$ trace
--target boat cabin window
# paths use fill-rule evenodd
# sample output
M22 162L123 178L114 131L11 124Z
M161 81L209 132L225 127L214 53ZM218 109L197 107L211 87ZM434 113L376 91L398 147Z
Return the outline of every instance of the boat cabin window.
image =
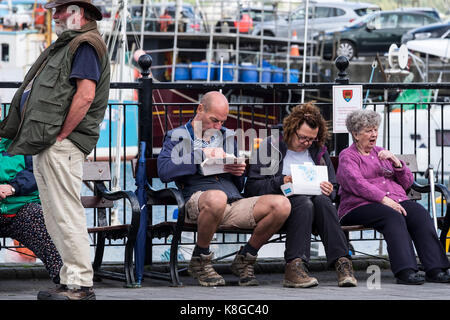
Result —
M1 57L1 61L5 62L9 62L9 44L5 43L2 43L1 46L1 53L0 51Z

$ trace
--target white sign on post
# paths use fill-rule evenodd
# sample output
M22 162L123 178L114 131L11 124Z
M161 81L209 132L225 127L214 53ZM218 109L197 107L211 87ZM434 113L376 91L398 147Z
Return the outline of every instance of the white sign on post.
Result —
M363 100L362 96L363 94L362 85L344 85L342 86L333 86L333 133L348 133L345 123L346 118L348 114L356 110L362 109Z

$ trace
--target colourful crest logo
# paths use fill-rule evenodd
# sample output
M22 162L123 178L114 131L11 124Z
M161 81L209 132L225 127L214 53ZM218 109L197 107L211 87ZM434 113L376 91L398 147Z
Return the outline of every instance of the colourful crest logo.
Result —
M343 90L343 97L346 102L348 102L352 99L353 91L354 90Z

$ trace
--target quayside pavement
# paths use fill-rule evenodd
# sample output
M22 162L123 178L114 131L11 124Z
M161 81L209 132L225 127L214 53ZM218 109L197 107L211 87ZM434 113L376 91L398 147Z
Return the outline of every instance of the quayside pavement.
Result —
M97 300L157 300L162 301L179 300L191 305L197 301L241 300L245 300L247 304L257 301L261 302L272 300L286 301L295 300L432 300L450 300L450 284L440 284L428 283L418 286L397 285L387 263L384 259L354 259L355 273L359 286L355 288L338 288L337 283L337 278L334 270L326 270L324 261L319 259L313 260L310 267L310 275L316 277L319 281L319 286L307 289L284 288L282 284L283 276L283 261L262 261L256 267L256 275L261 285L256 287L239 287L237 277L229 273L229 264L223 264L217 265L217 269L224 277L227 283L226 287L213 287L207 288L201 287L190 277L184 271L181 275L182 287L171 287L167 281L145 278L141 288L130 289L124 287L124 283L111 280L103 280L94 284ZM47 289L54 286L48 278L42 265L25 265L11 264L9 265L0 265L0 300L36 300L36 295L39 290ZM180 308L184 303L179 302L175 305Z

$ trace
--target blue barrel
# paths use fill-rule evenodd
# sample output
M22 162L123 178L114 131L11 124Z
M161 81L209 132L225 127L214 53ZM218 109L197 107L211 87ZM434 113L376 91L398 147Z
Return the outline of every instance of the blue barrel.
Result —
M271 82L272 82L276 83L283 82L284 78L283 77L283 68L273 66L272 69L271 78Z
M242 65L240 66L239 77L239 81L242 82L258 82L258 74L257 67L254 65Z
M191 76L192 80L207 80L208 63L206 62L192 62L191 65ZM214 80L215 73L214 75L215 68L215 65L211 64L210 76L210 80Z
M285 76L285 81L291 83L298 83L299 79L299 70L295 69L290 69L290 72L289 81L286 81L286 73Z
M272 70L271 68L263 68L261 80L261 82L271 82L271 78Z
M177 80L190 80L191 78L189 67L189 65L185 64L177 64L175 67L175 74L174 79Z
M234 72L235 64L228 63L224 63L223 65L222 76L222 80L225 81L233 81L234 79ZM216 76L216 80L220 81L220 64L217 65Z

